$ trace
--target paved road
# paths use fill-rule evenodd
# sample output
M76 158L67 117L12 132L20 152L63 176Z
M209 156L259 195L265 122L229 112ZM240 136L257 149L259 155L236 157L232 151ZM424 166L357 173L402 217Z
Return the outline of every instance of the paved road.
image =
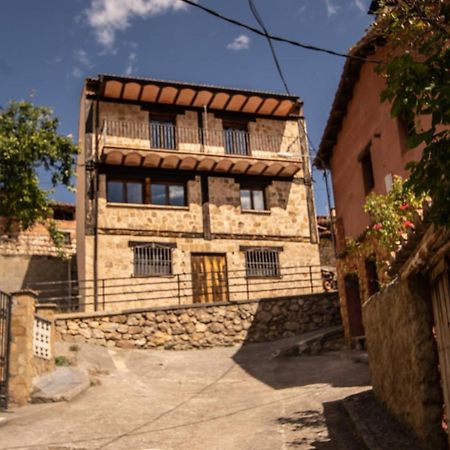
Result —
M79 354L80 364L98 367L100 373L101 384L93 387L70 403L31 405L12 414L13 420L0 428L0 449L49 449L216 450L276 450L280 449L361 450L345 419L338 400L369 388L367 365L356 363L338 353L309 357L290 357L278 355L281 343L251 344L247 346L183 352L163 351L119 351L83 346Z

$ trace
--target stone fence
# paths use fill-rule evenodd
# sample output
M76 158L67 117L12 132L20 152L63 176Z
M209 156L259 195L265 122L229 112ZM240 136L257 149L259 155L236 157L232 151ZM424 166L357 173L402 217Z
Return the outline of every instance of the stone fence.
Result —
M322 293L291 297L234 302L151 308L110 313L74 313L57 315L56 330L58 339L75 342L85 342L110 347L133 348L159 348L181 350L195 348L204 348L216 346L226 346L246 342L264 342L292 336L334 325L340 324L339 302L337 293Z
M426 280L418 275L404 280L397 280L382 291L372 296L363 306L363 317L368 348L369 364L373 388L376 395L398 419L411 429L419 439L423 448L434 450L448 448L441 427L443 412L443 401L440 385L436 347L432 332L433 322Z
M28 290L23 290L12 294L10 359L9 364L9 395L11 402L19 406L23 406L29 401L32 390L33 378L47 372L53 371L55 367L54 356L55 335L54 318L55 304L36 304L36 292Z

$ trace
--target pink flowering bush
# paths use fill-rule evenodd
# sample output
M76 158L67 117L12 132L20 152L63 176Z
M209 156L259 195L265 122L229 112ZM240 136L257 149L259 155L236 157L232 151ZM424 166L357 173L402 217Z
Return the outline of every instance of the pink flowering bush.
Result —
M414 216L421 207L424 199L423 197L417 197L405 184L401 177L397 176L394 179L391 191L385 195L381 195L372 193L367 197L364 207L364 211L369 214L372 224L366 229L366 237L372 237L384 247L387 252L392 252L397 248L400 238L406 235L408 229L414 229Z

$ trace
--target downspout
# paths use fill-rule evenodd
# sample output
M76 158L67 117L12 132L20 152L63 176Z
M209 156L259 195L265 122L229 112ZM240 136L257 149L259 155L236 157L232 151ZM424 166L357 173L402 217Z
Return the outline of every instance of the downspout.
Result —
M98 311L98 193L99 173L98 175L99 151L99 90L98 88L96 93L95 114L95 147L94 170L94 175L93 179L94 183L93 189L94 193L94 248L93 263L94 285L94 310Z
M330 220L330 229L335 257L337 253L337 250L334 229L334 222L332 212L331 201L331 197L328 177L327 170L325 167L323 174L326 190L327 200L328 212Z
M306 190L306 194L308 213L309 217L310 237L310 242L317 245L318 241L316 215L314 204L312 185L311 169L310 166L309 149L306 126L304 122L304 117L300 117L297 122L298 125L299 137L303 135L305 145L303 148L299 142L302 154L304 178L304 183Z

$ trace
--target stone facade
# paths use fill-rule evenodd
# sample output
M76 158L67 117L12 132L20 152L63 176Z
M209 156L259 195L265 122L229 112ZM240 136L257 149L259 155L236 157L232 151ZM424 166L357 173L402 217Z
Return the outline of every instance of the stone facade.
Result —
M80 138L82 151L79 159L77 197L78 231L79 236L77 255L79 280L98 280L83 287L82 306L90 311L96 301L98 310L118 310L129 308L170 305L175 303L188 304L193 303L192 254L219 255L225 258L227 296L233 301L322 291L320 264L311 187L307 181L309 172L306 139L300 123L301 116L249 115L207 110L202 107L172 107L150 103L136 103L102 100L96 106L85 97L82 101L80 119L82 124ZM171 245L171 275L135 277L133 261L133 246L141 244ZM279 275L257 280L247 279L245 252L248 247L270 248L279 253ZM133 204L108 201L108 177L144 177L147 199ZM150 188L153 178L165 181L171 177L184 179L186 206L155 205L150 202ZM245 123L247 144L251 149L251 154L227 153L226 123ZM256 183L265 195L265 209L242 210L240 194L241 185ZM177 148L155 148L153 132L148 123L156 117L162 124L168 118ZM87 173L83 161L93 156L98 158L98 172ZM164 299L158 289L163 284L171 299ZM100 125L98 146L93 123L97 121ZM297 171L288 176L275 176L293 168ZM231 166L244 167L248 169L228 172ZM264 164L272 175L262 176Z
M443 412L443 402L438 369L438 360L435 341L431 332L433 322L426 280L417 276L406 280L398 280L381 292L371 297L363 306L363 318L368 346L369 364L374 391L377 396L397 418L415 432L424 447L431 450L448 448L445 442L445 437L441 427Z
M46 305L36 306L36 293L32 291L20 291L13 294L11 317L10 371L9 388L9 393L10 401L18 406L22 406L28 403L32 390L32 386L33 378L42 374L53 370L55 366L54 359L55 332L54 323L54 309L55 305ZM33 351L34 329L35 314L39 314L39 316L50 321L51 326L49 346L50 354L50 358L46 359L35 356Z
M13 226L11 230L7 230L5 217L0 219L0 289L6 292L11 292L28 287L32 287L36 282L55 281L67 281L74 273L75 266L71 261L75 254L76 246L75 220L56 220L58 229L65 234L66 243L63 249L66 258L62 258L50 237L46 227L41 224L37 224L25 231L20 231L17 226ZM63 205L68 209L73 213L73 206Z
M85 313L59 314L56 321L56 331L59 339L71 342L83 342L110 347L170 349L179 350L217 346L226 346L248 342L265 342L297 335L310 331L339 324L339 302L336 294L316 294L307 296L205 305L194 305L177 307L149 308L126 313Z

